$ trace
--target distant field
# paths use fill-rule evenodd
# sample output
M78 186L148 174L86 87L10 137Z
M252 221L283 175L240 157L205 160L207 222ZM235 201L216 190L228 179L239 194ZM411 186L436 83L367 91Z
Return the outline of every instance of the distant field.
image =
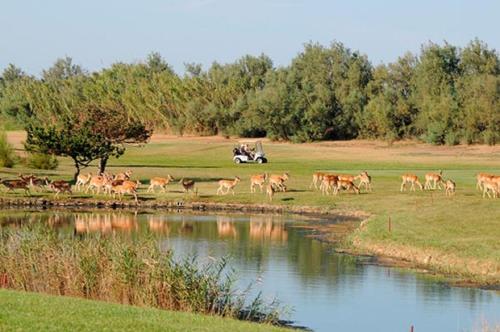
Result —
M217 331L288 331L288 330L271 326L190 313L174 312L148 308L144 308L66 297L4 290L0 289L0 331L170 331L198 331L202 332Z
M500 272L500 199L483 199L475 187L475 173L482 171L500 174L500 147L478 146L437 147L411 142L401 142L390 146L386 143L366 141L326 142L305 144L275 143L264 141L264 146L270 162L262 165L250 164L235 165L232 161L232 148L236 141L217 137L189 137L155 136L146 147L129 147L123 158L111 160L108 171L115 172L132 169L134 178L146 184L150 177L170 174L177 180L184 177L196 180L200 197L185 196L177 182L170 184L166 194L145 194L147 186L141 188L140 197L144 199L189 199L205 201L251 203L267 203L266 197L262 194L251 194L249 188L249 175L259 173L277 173L288 172L291 176L288 185L290 192L277 194L272 204L329 207L352 211L361 210L371 214L368 224L356 237L358 244L383 246L392 245L394 250L407 246L421 250L428 250L434 261L438 255L450 264L449 271L458 269L465 273L471 259L478 265L473 268L475 272L493 275ZM373 178L373 193L352 194L343 192L337 196L323 196L318 192L310 189L311 174L316 170L355 174L365 169ZM453 179L457 184L457 194L453 197L445 197L444 191L399 192L401 173L414 172L421 177L428 171L444 171L444 177ZM0 169L0 177L14 177L20 172L70 179L73 171L69 160L61 159L60 169L54 172L41 172L22 168ZM236 196L215 196L218 179L240 176L243 180L236 188ZM23 135L17 131L8 135L19 149ZM391 221L391 232L387 231L389 217ZM95 173L95 167L88 170Z

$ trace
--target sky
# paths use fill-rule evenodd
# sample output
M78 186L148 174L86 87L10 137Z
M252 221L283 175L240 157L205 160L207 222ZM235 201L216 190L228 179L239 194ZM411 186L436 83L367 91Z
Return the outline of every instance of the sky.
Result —
M304 43L312 41L327 45L334 41L340 41L346 46L367 55L374 65L391 62L408 51L418 52L422 44L432 41L438 43L448 42L457 46L463 46L476 37L486 42L491 48L500 49L500 0L420 0L416 1L394 0L246 0L87 0L83 1L69 0L0 0L0 71L11 62L28 73L38 75L61 57L70 56L74 62L91 71L99 70L116 62L139 62L153 51L159 52L178 73L184 73L184 63L201 63L205 68L215 61L222 63L231 62L246 54L258 55L264 53L272 58L276 66L286 66L302 49Z

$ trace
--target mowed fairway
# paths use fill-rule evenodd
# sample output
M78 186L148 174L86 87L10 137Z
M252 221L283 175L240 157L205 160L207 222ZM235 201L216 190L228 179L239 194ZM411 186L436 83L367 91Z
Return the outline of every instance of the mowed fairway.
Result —
M129 147L123 157L111 160L108 171L114 173L128 169L133 171L132 179L139 179L143 184L139 191L140 199L185 200L268 204L267 197L258 191L251 195L249 177L253 174L263 173L276 174L289 173L288 193L277 192L272 204L327 207L352 211L365 211L371 215L368 225L355 236L362 242L380 245L403 245L426 250L434 250L441 255L450 256L450 271L461 271L456 258L473 259L485 264L486 274L499 274L500 258L500 199L484 199L476 187L475 173L483 172L500 174L500 147L475 146L437 147L409 142L397 143L391 146L386 143L365 141L327 142L304 144L276 143L264 141L264 148L270 162L266 164L233 164L231 152L236 140L213 137L178 138L158 135L145 147ZM366 170L372 176L373 192L358 195L342 192L337 196L324 196L310 188L312 173L317 170L353 174ZM453 179L457 185L457 193L451 197L446 197L443 190L408 192L400 193L401 173L416 173L423 185L425 173L443 171L443 179ZM70 179L73 171L69 159L61 159L61 166L56 172L35 171L18 167L11 170L0 169L0 177L16 177L18 172L46 175L50 177ZM177 180L167 185L167 193L146 194L150 177L171 175ZM235 188L236 195L217 196L218 180L223 178L231 179L238 175L242 180ZM195 179L199 195L184 194L178 182L182 178ZM19 146L19 134L11 134L9 138ZM89 196L84 194L74 194L75 198ZM22 192L7 195L22 197ZM391 233L388 229L389 217L391 221ZM95 171L95 167L82 172Z

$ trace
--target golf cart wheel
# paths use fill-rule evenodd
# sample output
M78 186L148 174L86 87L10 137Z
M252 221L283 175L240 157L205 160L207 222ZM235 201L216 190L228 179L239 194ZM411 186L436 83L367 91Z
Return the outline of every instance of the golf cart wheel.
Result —
M237 158L233 161L237 164L240 164L241 163L241 159L239 158Z
M257 158L257 160L256 160L258 164L260 164L264 163L264 159L262 158Z
M269 162L268 161L267 158L262 158L262 162L265 163Z

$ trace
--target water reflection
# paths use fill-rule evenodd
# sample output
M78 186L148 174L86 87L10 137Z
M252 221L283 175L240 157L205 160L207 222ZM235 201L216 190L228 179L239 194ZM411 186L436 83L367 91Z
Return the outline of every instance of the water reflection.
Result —
M51 211L35 212L14 210L0 212L0 229L13 229L29 225L40 224L57 229L61 236L76 237L99 235L107 236L123 236L133 238L145 235L156 237L161 246L180 254L196 254L199 258L231 256L231 265L240 275L243 285L256 279L263 280L258 286L267 295L277 297L296 310L291 318L301 324L320 330L359 331L370 330L407 330L412 323L420 331L468 330L484 318L491 321L499 320L500 298L496 292L473 289L449 287L408 271L363 264L361 259L350 256L336 254L329 245L305 236L304 231L296 227L302 221L280 215L194 214L164 213L160 214L132 213L121 211L95 211L70 213L65 211ZM361 313L364 319L358 319Z

